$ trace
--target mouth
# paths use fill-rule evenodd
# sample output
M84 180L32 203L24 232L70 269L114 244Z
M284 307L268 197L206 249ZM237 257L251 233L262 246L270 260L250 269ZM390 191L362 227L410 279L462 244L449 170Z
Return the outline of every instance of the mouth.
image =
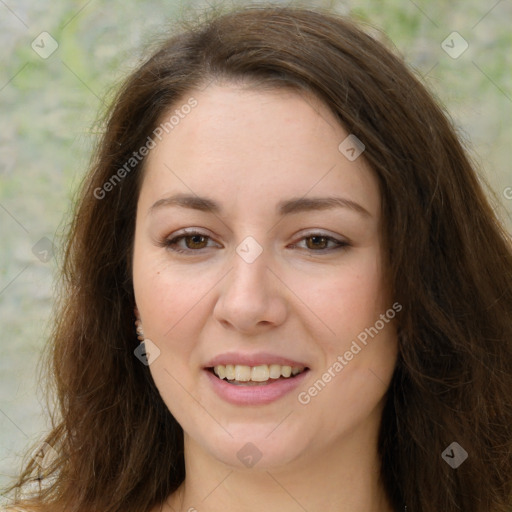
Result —
M219 379L224 381L229 384L236 386L242 386L246 387L253 386L265 386L280 381L289 381L310 370L308 367L300 366L293 366L274 364L269 365L265 364L256 366L238 365L229 364L227 365L216 365L205 369Z

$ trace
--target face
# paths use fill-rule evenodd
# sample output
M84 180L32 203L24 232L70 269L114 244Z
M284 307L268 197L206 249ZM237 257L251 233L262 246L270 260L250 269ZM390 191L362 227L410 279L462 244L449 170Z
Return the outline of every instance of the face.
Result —
M386 286L380 235L380 195L377 181L361 155L354 160L352 151L338 148L348 135L325 106L312 97L284 90L270 92L227 85L216 85L192 95L197 103L149 153L137 208L133 272L135 298L145 335L160 351L148 368L166 405L184 429L187 438L217 460L243 468L245 454L261 456L257 466L269 468L298 462L339 448L358 432L377 432L383 401L396 361L397 344L393 318L399 309Z

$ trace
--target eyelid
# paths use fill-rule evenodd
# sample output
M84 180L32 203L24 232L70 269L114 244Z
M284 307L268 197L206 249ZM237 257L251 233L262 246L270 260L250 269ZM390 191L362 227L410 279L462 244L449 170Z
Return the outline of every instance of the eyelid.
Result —
M299 243L310 237L317 237L326 238L330 242L334 243L336 245L330 248L317 250L309 249L303 249L310 253L326 253L351 246L351 242L345 238L340 236L327 233L317 229L313 229L308 231L300 233L300 236L295 243L290 244L293 248Z
M316 236L322 236L327 238L331 238L339 241L348 243L350 242L347 238L335 233L329 231L323 230L320 228L308 228L301 231L296 235L301 237Z
M189 249L187 248L183 249L177 246L177 243L181 240L187 237L198 236L204 237L213 242L218 246L220 245L211 234L204 232L199 228L185 228L175 232L156 241L156 245L177 253L185 253L189 254L196 253L200 254L203 250L211 248L211 246L199 249Z
M168 238L170 239L172 238L176 238L180 236L189 236L198 235L207 237L213 240L213 236L206 229L206 232L201 229L203 228L200 228L188 227L171 234Z
M201 253L205 250L211 248L211 246L198 249L181 248L177 246L178 242L187 237L196 236L204 237L213 242L219 247L220 244L210 234L203 232L198 228L184 228L168 236L157 242L158 245L174 252L185 254ZM343 249L350 246L351 242L337 235L333 235L319 230L312 229L308 231L300 233L300 237L287 246L293 248L306 239L312 237L318 237L327 239L329 243L335 243L334 247L322 249L317 249L299 248L311 254L317 253L319 255Z

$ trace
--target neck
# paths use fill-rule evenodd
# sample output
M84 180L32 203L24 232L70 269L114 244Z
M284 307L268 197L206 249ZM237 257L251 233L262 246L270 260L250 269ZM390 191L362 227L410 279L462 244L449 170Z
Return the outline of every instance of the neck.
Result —
M393 512L380 479L380 462L377 455L376 443L362 444L367 433L360 429L324 450L311 449L308 454L302 454L285 466L276 465L272 467L243 469L227 465L213 457L189 437L185 436L186 479L178 491L171 496L167 502L169 511L231 512L252 509L257 502L259 509L271 512L295 512L299 510L321 510L325 512Z

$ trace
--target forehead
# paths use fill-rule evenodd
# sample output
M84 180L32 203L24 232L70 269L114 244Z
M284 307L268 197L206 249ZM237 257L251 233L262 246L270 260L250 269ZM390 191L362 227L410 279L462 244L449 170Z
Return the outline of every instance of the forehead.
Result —
M193 97L197 105L179 116L179 122L157 142L156 147L148 154L140 200L145 200L147 195L156 200L170 193L184 192L213 196L222 201L259 203L263 206L282 196L324 195L335 191L350 195L352 199L364 202L372 214L378 215L380 198L376 179L362 157L350 161L338 147L349 135L326 106L313 96L286 89L268 91L228 85L211 85L206 90L191 93L173 106L163 119L168 118Z

